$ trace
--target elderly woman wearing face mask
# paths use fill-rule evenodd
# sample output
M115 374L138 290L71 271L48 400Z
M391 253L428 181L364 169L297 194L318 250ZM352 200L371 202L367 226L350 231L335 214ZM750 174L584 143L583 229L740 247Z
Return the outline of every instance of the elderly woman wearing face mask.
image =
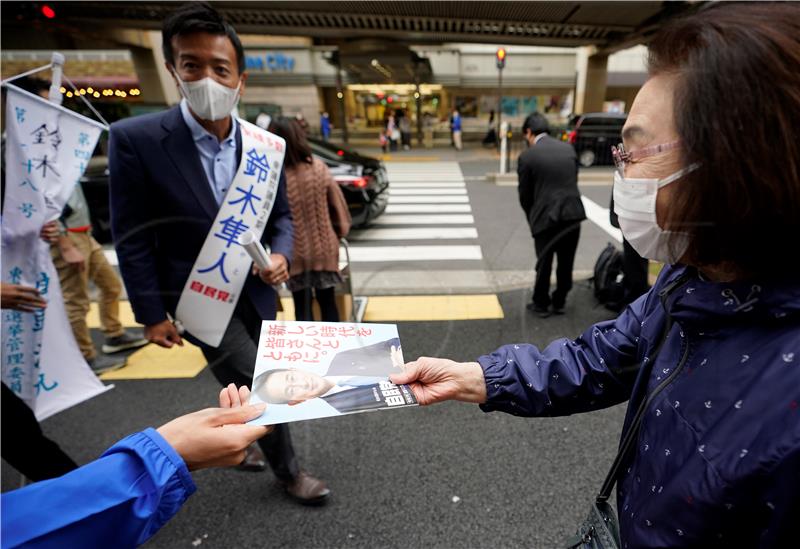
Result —
M623 134L624 145L616 147L615 206L624 235L641 255L667 263L654 287L613 320L593 325L575 340L558 340L541 349L529 344L506 345L468 364L433 358L420 358L391 380L410 384L421 405L455 399L478 404L486 412L497 410L520 416L555 416L590 411L629 401L620 451L587 518L568 545L575 547L789 547L800 512L800 217L800 143L795 136L800 124L800 8L789 4L720 4L666 26L649 45L650 78L634 100ZM607 503L616 484L619 520Z

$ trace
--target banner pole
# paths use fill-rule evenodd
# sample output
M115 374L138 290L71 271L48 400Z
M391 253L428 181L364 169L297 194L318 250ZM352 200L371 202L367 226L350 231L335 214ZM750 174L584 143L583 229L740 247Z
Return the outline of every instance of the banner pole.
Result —
M63 72L63 67L65 60L64 55L58 52L53 52L51 64L52 64L52 79L48 97L49 101L60 106L63 101L63 96L60 91Z

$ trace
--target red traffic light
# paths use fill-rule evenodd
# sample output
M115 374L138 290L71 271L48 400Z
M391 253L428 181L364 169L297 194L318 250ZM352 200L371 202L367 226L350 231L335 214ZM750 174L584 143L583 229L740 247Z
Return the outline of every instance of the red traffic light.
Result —
M55 18L56 14L55 11L48 5L46 4L41 7L41 12L46 18L51 19Z
M507 53L506 48L499 48L496 53L496 62L498 69L504 69Z

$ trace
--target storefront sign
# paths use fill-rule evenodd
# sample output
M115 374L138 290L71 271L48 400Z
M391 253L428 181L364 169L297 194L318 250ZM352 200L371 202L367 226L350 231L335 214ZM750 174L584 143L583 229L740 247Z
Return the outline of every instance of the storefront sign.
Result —
M275 72L293 72L295 67L295 57L277 52L271 52L261 55L246 55L245 62L247 70L253 70Z

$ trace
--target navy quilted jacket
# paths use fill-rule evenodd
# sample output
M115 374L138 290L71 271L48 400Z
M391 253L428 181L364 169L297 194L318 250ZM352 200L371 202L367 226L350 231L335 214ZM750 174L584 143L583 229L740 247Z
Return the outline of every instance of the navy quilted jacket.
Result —
M575 340L557 340L542 350L528 344L506 345L478 359L486 377L488 401L480 407L485 411L498 410L521 416L559 416L599 409L640 397L643 391L660 391L646 410L632 457L624 464L617 488L617 503L623 547L755 547L798 546L795 533L800 526L800 283L761 285L749 283L715 283L701 280L694 269L667 266L652 290L625 310L617 319L596 324ZM630 405L625 422L626 429L638 405ZM670 295L659 296L672 286Z

